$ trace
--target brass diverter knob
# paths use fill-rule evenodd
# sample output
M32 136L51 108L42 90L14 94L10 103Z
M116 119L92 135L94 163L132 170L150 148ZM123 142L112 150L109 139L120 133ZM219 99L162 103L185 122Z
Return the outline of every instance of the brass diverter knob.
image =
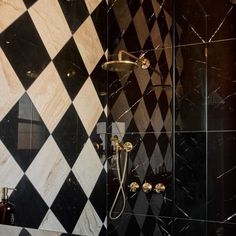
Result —
M136 192L137 190L137 188L138 190L140 186L139 185L137 182L133 182L129 184L131 185L127 186L130 188L130 192Z
M157 185L156 183L154 190L158 193L164 192L166 188L164 184L162 183L158 183Z
M142 188L145 193L149 193L152 189L152 185L150 183L146 182L142 185Z

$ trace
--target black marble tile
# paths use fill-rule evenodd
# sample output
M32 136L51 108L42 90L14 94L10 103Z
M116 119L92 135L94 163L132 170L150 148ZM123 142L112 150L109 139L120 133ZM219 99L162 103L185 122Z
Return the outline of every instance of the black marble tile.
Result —
M86 19L89 15L89 13L84 0L59 0L59 3L66 19L72 33L74 33L79 27Z
M175 211L177 217L185 218L202 219L206 219L206 177L206 133L177 133L175 137L176 144L175 142L176 149L175 158L175 173L176 173L175 177L176 183L175 191L176 207Z
M1 140L10 152L13 157L22 169L25 172L43 145L46 141L49 135L49 131L43 122L39 114L27 94L24 94L16 104L12 108L9 112L3 119L0 123L0 138Z
M133 52L131 51L137 51L141 50L141 48L138 37L136 30L134 26L133 22L131 22L128 27L124 33L123 37L124 41L124 42L126 46L127 51Z
M156 18L152 3L152 1L148 0L144 0L142 3L142 7L145 18L146 19L147 25L149 29L150 32L156 20ZM160 31L161 33L162 35L162 31Z
M213 132L208 134L208 170L207 174L208 178L208 220L215 220L227 222L232 222L236 223L235 211L236 201L236 188L234 183L236 176L236 160L234 155L236 143L236 132Z
M127 2L130 12L130 13L133 18L136 14L141 5L140 1L128 0L127 1Z
M206 106L205 102L206 98L205 90L206 86L206 59L204 54L205 50L205 44L200 44L198 45L188 46L179 48L176 50L180 50L177 55L176 60L177 67L180 72L180 78L178 82L178 92L176 95L176 109L179 114L180 118L176 123L176 129L186 131L205 131L205 120L206 116L205 112Z
M108 101L107 102L108 98L108 76L107 71L101 68L101 66L106 60L105 56L103 56L95 67L91 74L90 73L90 77L92 80L93 84L95 88L101 103L104 108L107 105Z
M19 234L19 236L31 236L31 235L27 230L23 228Z
M88 73L84 64L83 60L75 43L73 38L71 38L61 50L53 60L54 63L66 89L72 100L74 99L81 88L88 77Z
M79 155L83 147L87 140L88 136L88 135L75 109L73 105L71 105L55 129L52 134L58 146L64 155L69 165L72 167Z
M158 63L160 70L160 74L161 72L163 82L166 81L167 77L167 76L169 73L170 72L168 67L167 58L168 55L166 55L165 50L162 50L160 57L158 61Z
M207 28L207 14L204 8L201 3L197 0L190 0L186 2L186 1L182 0L178 0L178 3L175 4L175 10L176 18L175 20L178 31L181 32L179 36L180 38L179 44L181 45L188 44L197 43L201 43L206 42L207 34L206 36Z
M100 232L99 231L99 236L107 236L107 230L104 226L103 224L103 226Z
M170 224L171 226L170 219L166 218L147 216L137 215L125 214L121 216L121 218L115 221L110 221L108 224L108 235L115 236L117 235L122 236L134 235L137 236L153 236L151 235L160 236L165 236L172 235L171 228L168 224Z
M107 41L107 5L105 0L102 0L101 2L93 12L92 11L91 17L93 21L95 27L102 46L104 51L108 48Z
M120 28L114 13L113 9L111 8L108 13L107 17L108 25L107 24L108 30L108 50L110 54L114 53L114 51L119 43L122 37L123 33L124 32L121 32Z
M200 1L204 8L207 14L207 37L208 41L220 40L224 39L233 38L236 36L236 23L235 25L236 10L235 6L228 1L218 1L214 2L214 7L212 7L212 1L202 1L203 0Z
M224 236L230 236L235 234L236 230L236 224L231 224L223 222L217 222L213 223L207 223L207 236L213 236L217 235Z
M167 34L169 31L165 16L164 11L165 10L161 9L158 15L157 20L158 25L160 30L161 37L163 42L165 41L165 38Z
M14 191L11 195L9 199L10 202L14 203L16 207L15 216L15 225L18 226L29 227L34 228L38 228L40 225L49 208L40 195L26 176L24 175L16 187L17 191Z
M173 227L174 225L173 235L178 236L211 236L207 234L206 233L206 222L204 221L198 221L188 220L178 219L178 218L174 220ZM216 235L218 234L213 234Z
M23 0L23 1L27 8L30 8L34 3L38 1L39 0Z
M105 171L106 170L103 170L100 175L96 184L89 198L91 203L92 203L101 220L104 221L107 212L106 211L106 202L107 204L106 197L106 191L107 175ZM99 198L99 202L98 200Z
M0 39L0 43L1 47L8 59L20 80L25 88L26 90L32 84L47 65L50 61L50 58L42 41L30 17L28 11L21 16L12 24L4 31L1 34Z
M236 52L235 54L236 46L236 41L234 40L232 41L225 41L214 43L209 44L208 49L208 66L207 70L208 86L208 126L210 130L225 130L227 129L234 130L236 127L235 121L236 117L236 98L235 93L236 85L235 81L236 69Z
M87 201L87 198L84 192L76 178L72 172L68 175L68 176L58 194L51 207L52 211L66 230L68 233L72 233L73 230L80 216Z

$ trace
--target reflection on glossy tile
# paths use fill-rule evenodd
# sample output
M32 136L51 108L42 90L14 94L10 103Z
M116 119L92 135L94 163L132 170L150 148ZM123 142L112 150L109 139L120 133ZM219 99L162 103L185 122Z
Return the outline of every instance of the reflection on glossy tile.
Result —
M196 131L201 130L205 130L205 96L205 89L206 77L205 79L206 71L206 59L204 55L205 46L204 44L200 45L181 47L181 54L179 53L178 55L183 63L178 64L184 67L177 67L180 72L179 84L181 84L181 91L182 92L178 91L177 104L176 108L179 113L182 122L181 124L177 123L177 129L186 131L187 130L191 131L192 130Z
M175 191L177 208L176 213L178 217L184 217L198 219L205 219L206 215L206 211L205 207L206 203L206 133L180 133L176 135L176 161L175 165L176 171L176 187Z
M71 36L70 30L68 26L59 4L58 2L50 2L43 0L38 0L29 10L30 15L46 48L52 60L58 52L66 42Z
M22 0L10 0L6 1L3 1L1 2L0 11L1 18L0 23L0 33L4 30L21 15L26 9L26 8Z
M208 144L208 182L209 190L208 197L209 195L208 204L208 220L218 220L226 222L236 222L235 215L236 193L236 189L234 183L236 176L236 163L234 154L236 143L236 133L234 132L221 133L215 132L209 133Z
M210 43L208 51L208 92L208 123L209 129L214 130L223 130L227 129L234 130L235 128L236 106L235 107L236 102L235 89L236 89L235 80L235 73L236 75L235 64L236 60L234 50L235 52L235 40L233 41L228 41L216 43Z

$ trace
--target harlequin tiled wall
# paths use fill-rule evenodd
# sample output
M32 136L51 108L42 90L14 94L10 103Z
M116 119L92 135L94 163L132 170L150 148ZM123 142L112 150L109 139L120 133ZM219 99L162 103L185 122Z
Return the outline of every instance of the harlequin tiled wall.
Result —
M106 42L106 1L98 0L83 1L53 0L9 0L0 2L0 57L1 61L0 68L0 186L6 186L18 189L11 194L10 200L16 204L15 224L20 226L37 228L84 235L104 235L106 227L106 168L103 155L98 155L95 143L103 139L104 127L106 120L106 73L100 70L101 63L106 60L105 55L107 49Z

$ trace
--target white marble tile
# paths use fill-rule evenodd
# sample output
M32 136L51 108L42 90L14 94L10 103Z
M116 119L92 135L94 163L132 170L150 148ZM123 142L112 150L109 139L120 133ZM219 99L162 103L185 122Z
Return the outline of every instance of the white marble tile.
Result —
M32 19L47 50L52 60L56 55L62 48L72 35L70 31L69 27L64 16L59 4L58 1L52 0L50 1L46 0L38 0L29 10L30 15Z
M18 227L6 225L0 225L0 235L3 236L19 236L22 229L21 227Z
M2 120L5 115L9 112L12 107L19 99L24 93L25 91L22 85L15 72L11 66L4 53L0 47L0 62L1 60L0 67L0 97L1 95L0 104L0 121Z
M72 170L88 198L89 198L90 195L94 187L101 172L103 167L96 152L90 139L88 139L85 145L73 167Z
M4 144L0 141L0 187L4 187L3 186L15 188L18 183L24 174L24 173L14 159L6 148Z
M71 103L71 101L67 92L52 62L51 62L43 72L39 76L32 86L31 86L27 92L29 95L40 115L50 132L52 132L68 108Z
M94 10L102 1L103 0L86 0L85 2L89 11L90 15Z
M103 111L102 105L101 104L96 91L90 78L88 78L79 92L73 102L73 103L78 114L88 134L89 135L90 135L94 128L100 116Z
M103 224L100 219L95 210L90 202L91 201L88 201L84 208L82 213L73 231L73 234L95 236L99 235L99 233L103 225Z
M0 0L0 33L4 30L12 23L21 15L26 11L26 8L23 2L23 0Z
M79 28L75 33L73 36L75 40L77 46L82 57L88 72L91 73L104 53L94 25L90 16L85 20L85 21Z
M27 228L26 230L33 236L60 236L60 233L58 232L54 232L44 231L36 229Z
M66 231L59 221L50 209L49 209L47 213L44 218L39 227L39 229L45 230L49 230L65 233Z
M60 150L51 135L48 139L37 155L32 163L27 170L26 173L27 176L33 184L42 197L48 205L50 207L52 203L57 195L61 187L64 182L70 171L70 168Z

